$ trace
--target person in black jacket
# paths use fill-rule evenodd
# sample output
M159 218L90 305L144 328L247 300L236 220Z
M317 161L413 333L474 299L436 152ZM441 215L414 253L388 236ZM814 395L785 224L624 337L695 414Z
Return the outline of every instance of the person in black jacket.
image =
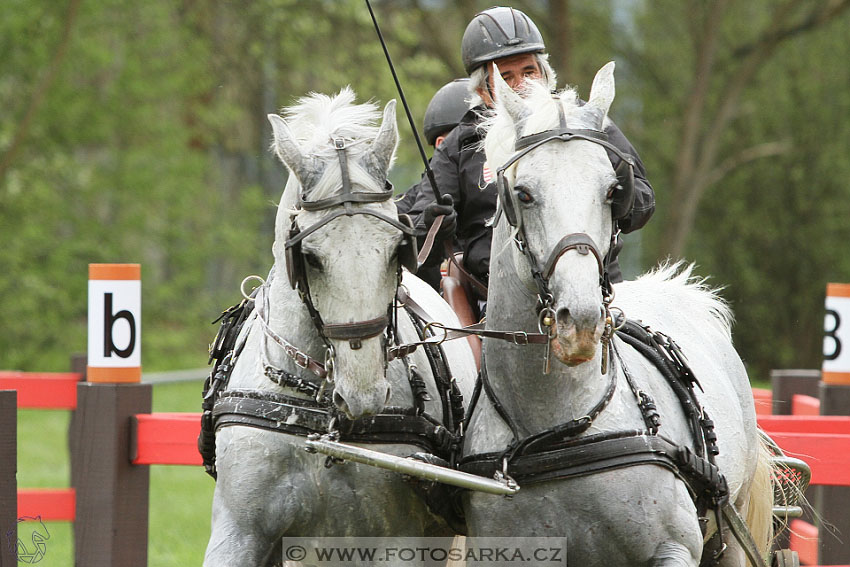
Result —
M466 100L469 93L469 78L458 78L444 85L433 96L426 109L424 117L424 136L428 144L434 148L439 148L446 137L458 124L469 108ZM419 195L421 184L416 184L403 193L395 202L399 214L408 214L411 210Z
M438 149L446 137L457 125L468 109L467 98L469 94L469 78L458 78L446 84L436 92L427 106L424 118L424 136L428 144ZM417 275L436 290L440 292L440 281L442 276L438 253L429 256L429 261L422 265L417 272ZM410 214L421 192L422 184L416 184L403 193L395 202L398 214Z
M548 62L542 37L534 23L521 11L504 7L494 7L477 14L467 27L462 40L462 60L470 77L471 107L435 152L430 162L441 198L437 203L426 176L412 190L419 196L409 210L416 227L424 234L438 216L445 215L436 238L450 239L456 236L463 245L463 262L466 269L485 284L488 279L492 229L485 224L495 214L497 199L495 172L485 166L485 155L480 146L482 134L478 128L488 107L492 107L494 84L492 76L495 62L503 79L515 90L520 91L525 80L541 80L546 82L551 90L555 90L555 74ZM645 168L636 151L614 123L606 120L606 132L611 143L634 159L635 195L633 208L619 223L620 230L627 233L645 226L655 209L654 193L647 179ZM612 282L622 281L617 255L622 245L620 241L607 268ZM442 247L435 245L426 264L440 263ZM619 162L619 157L609 152L614 168Z

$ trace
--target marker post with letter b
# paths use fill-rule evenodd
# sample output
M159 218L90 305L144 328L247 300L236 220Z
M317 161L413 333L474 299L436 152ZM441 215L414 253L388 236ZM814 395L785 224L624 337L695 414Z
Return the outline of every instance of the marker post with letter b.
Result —
M133 465L129 457L132 433L132 416L152 412L152 385L141 383L141 270L140 264L89 264L88 294L88 346L87 381L78 383L76 416L84 416L71 422L72 477L75 481L76 498L75 525L85 529L75 529L75 564L90 567L110 567L116 565L147 565L149 467Z
M139 264L89 264L88 307L88 357L87 380L91 382L128 383L141 382L141 268Z

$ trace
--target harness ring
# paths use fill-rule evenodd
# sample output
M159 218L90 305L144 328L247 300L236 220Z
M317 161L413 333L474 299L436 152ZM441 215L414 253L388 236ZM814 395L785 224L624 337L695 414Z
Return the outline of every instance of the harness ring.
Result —
M434 345L440 345L446 341L448 337L448 331L442 323L435 321L431 322L427 323L423 329L423 335L428 332L430 332L432 327L439 329L443 331L443 338ZM434 333L432 336L436 336Z
M260 282L260 286L256 286L251 290L252 292L259 287L265 285L266 281L262 277L258 275L249 275L243 279L240 285L240 293L245 299L250 301L254 301L254 299L250 294L245 292L245 284L252 280L257 280Z

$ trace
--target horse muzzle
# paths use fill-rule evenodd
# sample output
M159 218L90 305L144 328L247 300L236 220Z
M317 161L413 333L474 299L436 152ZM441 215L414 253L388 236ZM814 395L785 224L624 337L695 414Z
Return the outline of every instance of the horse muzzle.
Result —
M557 310L556 319L557 336L551 342L552 355L566 365L572 367L589 361L594 358L605 327L605 310L599 306L595 308L589 307L584 310L563 308Z
M335 406L351 420L380 413L386 405L391 393L389 383L386 376L384 337L375 336L370 338L362 337L357 339L356 347L350 344L351 338L339 339L350 341L347 347L344 342L334 349L332 357L334 392L332 396Z

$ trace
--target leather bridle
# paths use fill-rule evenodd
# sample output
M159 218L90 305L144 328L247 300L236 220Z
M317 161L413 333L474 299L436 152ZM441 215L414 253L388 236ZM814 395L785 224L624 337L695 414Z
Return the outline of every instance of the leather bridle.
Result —
M601 289L606 312L613 298L613 290L607 268L619 237L619 231L616 220L613 221L612 235L608 253L603 256L593 238L585 233L571 233L560 239L542 265L529 248L519 203L505 176L505 171L520 159L539 147L553 141L568 142L572 140L584 140L600 145L617 155L628 170L617 172L621 184L633 183L633 160L608 141L605 132L596 130L567 128L563 107L556 98L559 115L559 127L516 139L514 155L497 170L497 188L499 192L499 208L496 214L496 219L504 213L506 220L515 230L514 240L519 250L529 261L533 278L538 289L538 302L537 309L541 327L548 327L550 336L554 331L555 320L552 305L554 299L549 289L549 281L558 261L567 251L574 250L583 255L592 254L597 261Z
M286 254L286 266L290 284L299 294L308 311L319 334L332 354L334 349L327 339L348 340L352 349L360 349L362 340L374 337L386 331L392 318L392 303L386 313L371 319L348 323L325 323L313 302L300 245L305 238L343 216L367 215L389 224L403 233L404 239L399 248L398 282L400 282L402 264L414 273L416 269L416 245L415 232L409 218L403 215L397 220L375 211L362 208L355 208L353 204L381 203L390 200L393 192L392 185L387 181L385 191L373 193L353 192L348 167L345 141L341 138L333 138L332 142L340 164L342 191L339 195L314 201L305 200L303 189L298 194L297 208L307 211L327 210L342 205L344 209L331 213L303 230L297 225L297 217L293 216L288 239L284 243Z

